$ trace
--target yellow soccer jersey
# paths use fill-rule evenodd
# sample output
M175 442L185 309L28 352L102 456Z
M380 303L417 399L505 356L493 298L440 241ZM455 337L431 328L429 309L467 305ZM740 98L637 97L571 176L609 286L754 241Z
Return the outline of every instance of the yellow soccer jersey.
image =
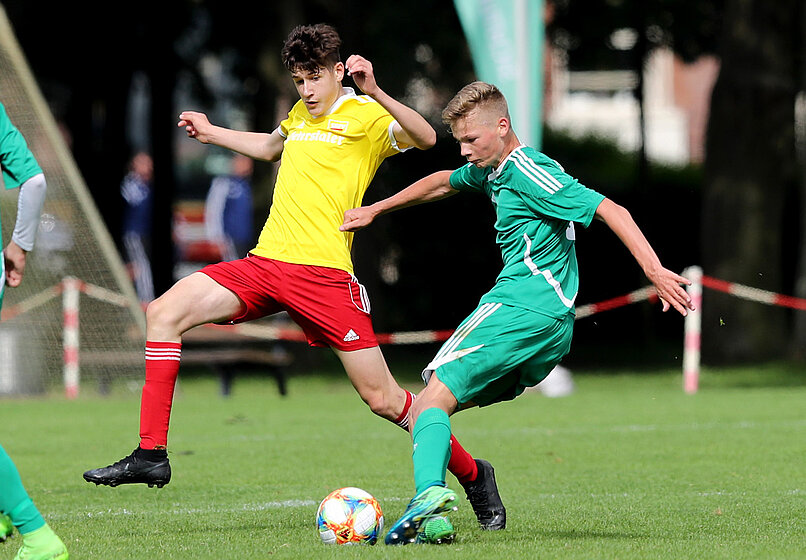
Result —
M353 272L351 253L353 233L339 231L345 210L359 206L376 170L384 159L410 147L396 142L392 130L395 120L380 104L367 96L357 96L351 88L344 88L346 92L325 115L313 118L300 100L279 127L280 134L285 138L284 147L269 216L261 232L254 254L290 263L324 266Z

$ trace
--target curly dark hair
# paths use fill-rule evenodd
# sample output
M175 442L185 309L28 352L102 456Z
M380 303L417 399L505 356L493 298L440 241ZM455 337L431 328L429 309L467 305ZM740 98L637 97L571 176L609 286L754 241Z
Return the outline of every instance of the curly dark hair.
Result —
M283 46L281 56L284 65L291 73L300 70L312 72L316 72L320 67L331 68L340 61L339 49L341 45L341 40L336 30L330 25L321 23L314 25L303 25L295 27L290 33Z

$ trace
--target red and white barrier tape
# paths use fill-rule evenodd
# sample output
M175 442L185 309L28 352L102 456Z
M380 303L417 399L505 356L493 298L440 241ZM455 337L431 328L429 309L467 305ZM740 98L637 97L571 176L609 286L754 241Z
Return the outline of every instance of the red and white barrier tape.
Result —
M653 286L648 286L629 293L625 295L609 299L598 303L582 305L576 308L576 319L578 320L601 312L606 311L642 301L648 300L654 302L658 300L657 294Z
M722 292L743 299L763 304L789 308L799 310L806 310L806 299L784 295L723 280L704 275L700 267L690 267L682 274L693 282L687 289L697 311L689 312L685 320L685 330L683 364L683 388L686 393L695 393L698 389L699 381L701 350L701 319L702 291L703 287Z
M764 290L730 282L703 275L702 279L702 283L704 287L730 294L739 298L769 305L785 307L800 310L806 310L806 299L784 295Z
M63 290L63 283L61 282L8 308L3 310L3 319L8 320L37 308L47 303L61 294Z
M128 305L128 299L122 295L107 289L72 278L65 278L63 281L7 309L3 315L6 320L30 311L47 303L62 294L64 329L63 333L64 377L66 394L70 398L77 396L79 387L79 294L83 293L97 300L121 307ZM730 294L749 301L806 311L806 299L776 293L726 281L703 275L700 267L690 267L682 274L692 280L692 286L687 287L697 311L688 313L685 322L684 353L684 391L691 393L697 392L700 366L702 287ZM305 334L297 327L280 327L251 323L234 325L207 325L203 328L230 330L246 336L267 340L305 341ZM581 319L599 313L643 301L658 301L658 296L651 285L618 297L591 304L576 307L576 319ZM454 330L425 330L391 333L376 333L380 344L417 344L445 341L453 334Z
M234 325L206 325L201 328L210 328L230 330L239 334L256 338L271 340L306 341L305 335L299 327L283 328L257 324L242 323ZM583 305L576 308L576 320L580 319L602 312L646 300L653 302L658 300L657 294L652 286L647 286L624 295L597 303ZM379 344L419 344L445 341L454 333L453 329L446 330L431 330L409 331L390 333L376 333Z

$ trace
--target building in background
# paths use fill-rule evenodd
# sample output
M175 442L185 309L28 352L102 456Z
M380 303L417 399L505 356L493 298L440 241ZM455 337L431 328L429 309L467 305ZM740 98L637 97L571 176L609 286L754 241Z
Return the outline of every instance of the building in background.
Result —
M702 57L692 64L686 64L669 49L656 49L651 55L644 71L645 146L648 159L657 163L676 164L701 163L704 158L704 147L711 92L719 70L718 60L714 57ZM640 146L640 109L634 91L639 78L634 71L622 69L589 71L569 71L566 53L547 44L546 59L547 84L546 107L546 124L554 129L564 131L574 136L595 135L611 139L624 151L636 151Z

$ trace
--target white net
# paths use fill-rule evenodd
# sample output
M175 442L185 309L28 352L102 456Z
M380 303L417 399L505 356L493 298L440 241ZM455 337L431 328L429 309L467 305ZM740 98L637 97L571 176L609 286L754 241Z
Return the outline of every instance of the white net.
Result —
M4 10L0 5L0 97L13 123L22 133L44 172L48 189L35 248L29 255L22 286L6 290L0 332L0 394L29 394L57 388L65 384L65 358L69 363L67 381L72 395L79 380L82 388L107 390L113 381L141 379L143 374L144 317L121 259L22 54ZM0 218L6 243L15 224L18 189L7 190L3 186L0 191ZM65 315L69 326L75 318L75 309L64 313L62 289L67 278L76 278L80 287L77 334L65 333Z

